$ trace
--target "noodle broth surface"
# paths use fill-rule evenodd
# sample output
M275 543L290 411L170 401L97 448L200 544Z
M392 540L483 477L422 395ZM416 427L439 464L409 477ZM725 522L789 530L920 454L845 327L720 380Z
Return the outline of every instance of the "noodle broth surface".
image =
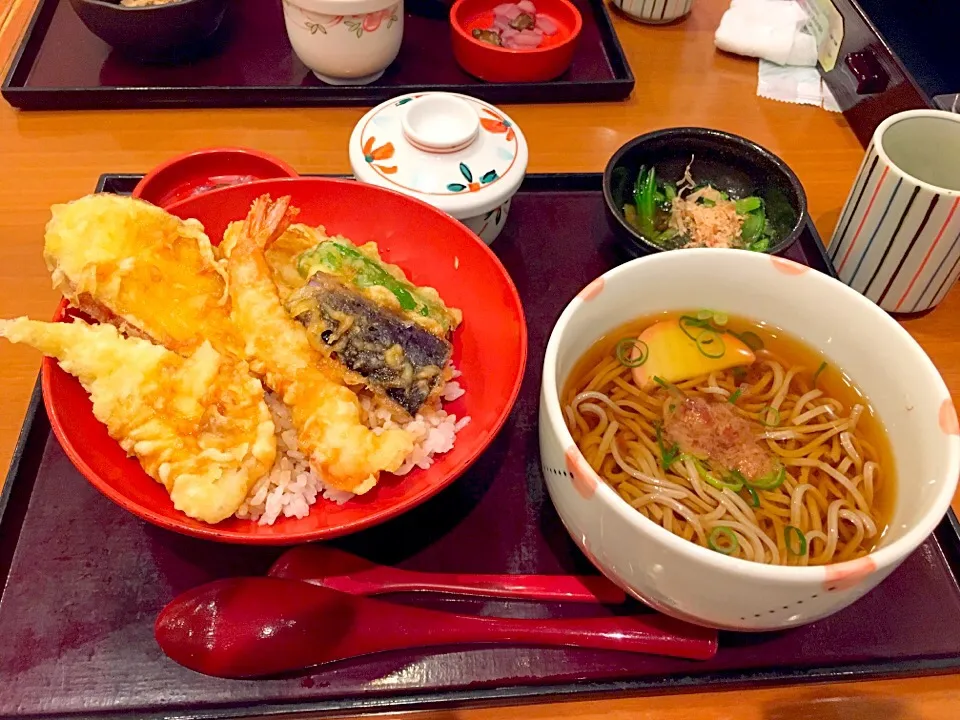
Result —
M768 564L817 565L840 562L865 555L875 547L888 527L896 497L893 455L884 428L865 397L844 372L800 340L765 323L730 316L721 329L757 335L763 344L751 366L715 372L672 385L639 388L617 354L617 343L638 335L656 322L698 315L698 310L648 315L623 325L595 343L576 364L560 395L566 424L583 455L601 478L640 513L673 533L723 554ZM748 446L743 454L761 455L784 473L751 478L686 441L690 428L679 421L689 407L702 412L688 415L711 420L694 426L708 446L739 431Z

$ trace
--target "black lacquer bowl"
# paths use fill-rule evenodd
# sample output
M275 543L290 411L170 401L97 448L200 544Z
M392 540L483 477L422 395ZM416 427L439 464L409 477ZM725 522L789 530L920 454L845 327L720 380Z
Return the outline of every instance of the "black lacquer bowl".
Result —
M230 0L178 0L167 4L138 7L122 7L117 0L70 0L71 5L88 29L117 51L138 61L167 63L187 60L204 53L206 46L223 21Z
M798 239L806 223L807 205L806 195L798 178L783 160L759 145L742 137L714 129L688 127L659 130L636 137L625 144L608 161L603 178L603 193L609 225L625 249L634 256L664 251L662 247L646 239L624 219L623 206L632 202L632 193L641 165L655 166L658 178L675 183L681 179L692 157L692 174L697 184L708 183L736 197L760 196L768 206L768 215L776 224L776 240L766 252L773 254L782 253ZM769 213L770 207L778 209L776 213Z

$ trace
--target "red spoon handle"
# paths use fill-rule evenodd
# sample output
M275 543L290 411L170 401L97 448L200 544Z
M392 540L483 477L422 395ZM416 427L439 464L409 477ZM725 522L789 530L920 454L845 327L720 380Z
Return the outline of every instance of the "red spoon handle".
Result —
M616 604L625 602L625 592L603 576L447 574L418 572L377 565L323 546L302 546L286 552L268 572L271 577L301 580L346 593L365 596L403 592L431 592L475 596L547 601Z
M637 615L570 620L532 620L446 615L430 628L429 645L452 644L505 643L516 645L555 646L652 654L699 660L712 658L717 649L716 631L695 627L658 614Z
M346 577L330 577L318 579L303 578L309 581L339 591L362 595L375 595L396 592L431 592L473 596L550 601L614 604L623 603L626 593L601 576L483 575L457 575L422 573L405 573L398 577L386 577L384 573L372 578L370 574Z
M692 659L708 659L717 652L717 632L656 614L572 620L526 620L461 616L362 598L297 581L268 578L237 578L214 582L183 594L165 607L157 621L156 636L163 651L174 660L194 670L219 677L245 677L271 675L304 669L320 664L378 652L453 645L504 643L516 645L573 647L656 654Z

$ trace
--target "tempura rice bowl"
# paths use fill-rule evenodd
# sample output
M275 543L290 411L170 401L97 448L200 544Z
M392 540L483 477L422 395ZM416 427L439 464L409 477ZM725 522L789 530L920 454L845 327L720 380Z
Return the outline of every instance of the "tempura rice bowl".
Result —
M748 631L773 630L803 625L839 611L863 596L890 574L933 532L948 510L960 476L960 430L948 389L927 355L902 327L863 296L828 276L783 258L738 250L693 249L630 261L593 281L566 307L551 335L544 360L539 426L542 470L550 496L572 539L602 572L636 598L669 615L715 628ZM599 338L636 317L705 307L760 321L791 334L822 353L827 361L846 372L864 393L887 430L896 466L896 497L890 526L877 548L857 560L822 566L798 567L771 566L725 556L678 537L637 512L594 473L576 447L564 421L559 394L577 362Z
M288 194L300 213L296 220L358 243L377 241L385 261L399 265L414 284L434 286L448 305L462 309L464 320L452 337L453 355L440 409L433 407L408 421L416 446L407 463L395 473L381 473L378 485L364 495L351 496L327 490L291 444L292 435L284 419L285 408L268 395L278 438L278 461L270 475L260 479L237 516L209 526L176 510L164 487L145 473L136 459L128 456L93 415L90 400L80 383L49 358L43 360L42 387L52 429L75 467L104 495L146 521L172 531L220 542L283 545L342 536L381 523L422 503L455 481L479 456L500 430L516 400L526 363L527 333L521 302L507 271L484 243L459 222L427 204L392 191L349 181L320 178L296 178L254 182L204 193L167 208L173 215L200 220L212 242L218 243L229 223L244 218L253 200L266 193L277 198ZM374 429L388 422L380 407L366 392L358 392L363 416ZM73 314L63 301L54 319L67 322Z

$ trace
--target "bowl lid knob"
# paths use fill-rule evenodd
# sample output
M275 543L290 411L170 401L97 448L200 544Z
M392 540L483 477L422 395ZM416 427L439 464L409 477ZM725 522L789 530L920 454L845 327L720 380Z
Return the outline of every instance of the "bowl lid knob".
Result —
M419 97L408 103L401 119L401 125L404 136L411 145L425 152L436 153L451 153L464 149L475 141L478 136L480 127L479 117L475 109L465 100L448 94L436 93Z

